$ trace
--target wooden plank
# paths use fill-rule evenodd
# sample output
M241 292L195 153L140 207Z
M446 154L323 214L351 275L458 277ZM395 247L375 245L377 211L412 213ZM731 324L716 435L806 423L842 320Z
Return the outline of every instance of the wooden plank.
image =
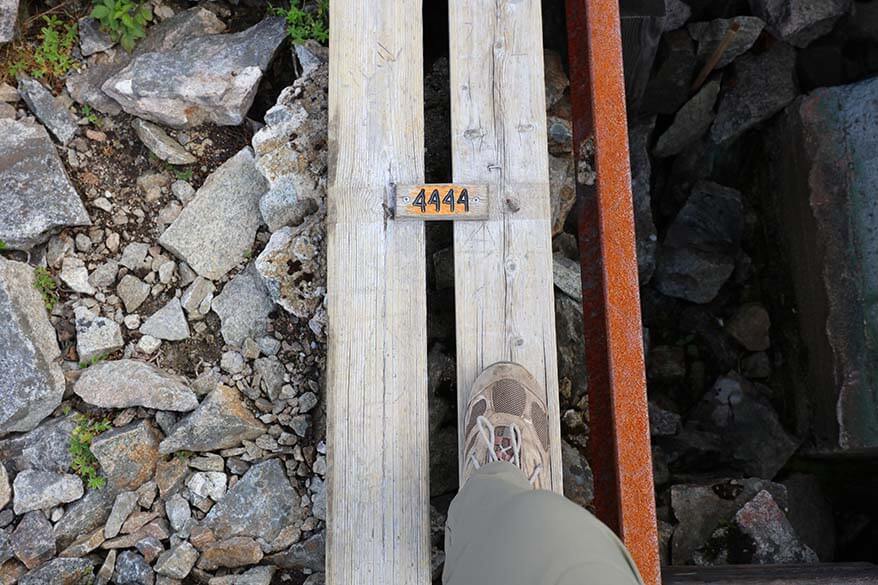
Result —
M473 185L446 184L428 184L400 185L396 187L394 220L405 220L434 221L440 220L467 221L487 219L489 206L487 185Z
M328 229L328 275L329 349L327 379L328 412L327 561L326 581L331 585L427 584L430 580L426 349L425 272L424 225L420 222L392 222L385 213L395 183L423 182L423 117L421 0L334 0L330 5L332 23L348 23L331 28L330 55Z
M544 386L549 415L551 454L547 476L554 491L562 492L559 412L552 272L552 259L541 12L539 0L450 0L450 72L454 182L488 184L490 189L489 220L482 222L457 222L454 226L454 244L459 425L459 437L464 427L465 405L470 385L485 367L503 359L523 364Z
M664 585L846 585L878 585L878 566L866 563L826 563L803 565L739 565L720 567L664 567L662 581Z

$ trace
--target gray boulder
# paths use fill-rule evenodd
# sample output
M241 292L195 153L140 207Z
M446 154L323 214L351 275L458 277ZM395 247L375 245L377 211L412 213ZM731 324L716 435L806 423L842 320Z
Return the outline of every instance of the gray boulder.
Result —
M749 0L752 12L765 20L770 31L783 40L797 47L804 47L820 37L830 32L838 19L849 11L853 0Z
M10 502L12 494L7 472L4 464L0 462L0 511ZM1 565L3 561L0 561Z
M562 462L564 470L563 479L564 496L585 508L591 505L594 499L594 480L592 471L586 459L577 448L569 444L566 440L562 440Z
M86 363L95 358L107 355L122 348L124 344L119 325L114 321L105 317L97 316L85 307L77 307L74 312L75 316L76 340L78 354L80 363Z
M159 238L159 243L184 261L201 276L213 280L219 279L244 259L245 254L250 250L260 223L259 201L266 188L265 180L255 167L252 150L245 148L224 163L208 177L193 199L176 219Z
M55 537L59 548L64 549L83 534L89 534L103 525L108 518L117 492L110 484L102 488L90 490L80 499L67 507L64 515L54 526Z
M0 461L5 462L11 472L31 469L64 473L69 469L71 462L71 456L68 448L73 430L76 426L76 415L72 413L67 416L47 420L29 432L0 441Z
M140 328L140 332L145 335L149 335L155 338L164 340L175 341L186 339L190 336L188 324L179 299L173 297L169 302L157 311L146 320Z
M664 294L698 303L710 303L733 272L738 251L743 227L743 206L740 193L736 190L706 181L701 181L694 186L687 201L670 226L660 248L655 278L658 289Z
M76 120L63 103L57 99L39 82L27 77L22 77L19 81L18 88L19 94L33 114L39 119L61 144L66 145L75 135L78 128Z
M247 472L210 511L204 519L201 525L212 530L219 540L237 536L246 536L263 539L270 542L276 538L284 528L295 524L301 520L302 514L299 497L286 476L282 462L276 458L252 466Z
M257 258L255 263L256 269L264 280L271 298L287 311L301 319L310 319L323 301L325 293L325 258L321 251L324 245L325 229L322 214L314 214L299 226L282 228L273 234L266 246Z
M700 137L709 129L715 117L714 108L720 89L720 80L714 80L704 85L677 113L672 124L660 137L653 152L657 157L666 157L678 154Z
M159 126L143 120L135 119L131 124L140 139L144 144L156 157L173 165L186 165L194 163L197 159L178 142L172 138Z
M237 390L223 385L218 385L193 412L179 422L172 430L169 436L161 442L159 449L162 456L181 450L200 452L236 447L244 440L252 440L264 433L264 427L250 412L241 401Z
M17 19L19 4L19 0L0 0L0 44L7 43L14 38L15 30Z
M98 363L84 370L74 386L74 392L87 403L103 408L125 408L138 406L165 411L175 411L182 412L194 410L198 405L197 397L187 384L184 378L166 373L145 362L127 359Z
M10 541L15 555L28 569L32 569L55 556L56 546L52 525L43 513L38 511L32 511L25 514L12 534Z
M112 47L115 43L109 35L101 30L99 22L90 17L84 17L78 20L78 29L80 41L80 51L83 57L87 57L96 53L106 51Z
M155 575L152 569L143 556L130 550L127 550L118 554L116 563L113 582L119 585L153 585L155 581Z
M274 307L274 303L267 290L264 282L251 263L245 270L240 273L224 287L221 293L212 301L212 309L219 315L221 322L221 333L226 343L240 348L246 338L256 339L264 334L270 313Z
M52 142L44 128L40 125L24 123L9 119L0 119L0 184L5 185L0 191L0 239L11 249L28 249L47 240L55 231L64 227L90 225L90 219L77 193L69 180Z
M697 58L702 63L706 62L722 42L726 34L735 23L739 27L731 42L722 54L714 68L722 68L744 53L753 45L765 26L765 22L760 18L749 16L739 16L731 19L719 19L707 22L690 23L687 27L692 38L698 43Z
M288 551L274 555L270 558L271 562L282 568L298 570L307 569L313 571L320 571L325 568L326 544L324 531L320 531L303 542L297 543L290 547Z
M657 243L657 238L651 204L651 178L652 168L649 155L649 141L655 126L655 117L651 116L631 123L628 130L630 153L631 176L639 283L641 287L651 280L655 270Z
M134 56L131 62L101 85L102 90L116 101L128 113L160 124L179 128L196 126L207 121L222 125L237 125L241 124L253 100L263 74L286 35L285 21L278 17L271 17L240 33L197 37L182 41L178 46L165 51L147 52Z
M116 51L111 61L100 63L91 63L80 72L72 73L67 78L66 87L73 99L81 104L85 104L105 114L116 115L121 112L119 104L100 89L104 83L128 64L134 56L157 51L167 51L180 46L183 41L193 38L218 33L225 30L225 25L210 11L201 7L195 7L181 12L150 27L147 37L136 45L132 54L122 51Z
M734 479L718 480L705 484L682 484L672 486L670 491L671 507L678 522L672 541L672 562L679 565L691 563L700 548L704 547L717 528L730 521L741 507L762 490L767 490L782 507L787 506L787 493L782 485L755 478L738 480Z
M13 491L14 495L13 506L15 514L21 514L34 510L48 509L63 503L67 503L77 500L83 496L83 484L79 477L71 474L63 474L46 471L26 470L18 473L13 483Z
M93 573L93 566L91 560L84 558L57 558L27 573L19 578L18 585L83 585L92 581Z
M61 355L54 330L48 318L42 298L33 285L34 273L28 265L0 258L0 323L4 323L0 330L0 435L11 432L22 432L31 430L60 404L65 390L65 381L60 365Z
M796 51L790 45L778 43L766 51L758 55L748 54L737 60L735 66L735 84L722 96L717 114L711 129L710 137L716 144L736 138L745 131L776 114L796 98L798 91L795 69L796 61Z

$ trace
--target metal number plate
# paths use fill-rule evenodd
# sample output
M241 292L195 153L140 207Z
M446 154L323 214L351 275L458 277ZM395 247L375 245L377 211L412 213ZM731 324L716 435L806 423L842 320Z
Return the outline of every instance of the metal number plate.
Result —
M412 219L425 221L446 220L485 220L488 216L488 205L487 186L467 184L418 184L416 185L400 185L396 186L395 211L395 219Z

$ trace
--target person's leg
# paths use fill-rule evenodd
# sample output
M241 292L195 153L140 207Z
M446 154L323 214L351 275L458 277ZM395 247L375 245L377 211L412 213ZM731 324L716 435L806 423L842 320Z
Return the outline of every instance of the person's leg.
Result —
M611 531L586 510L555 493L533 488L540 483L543 462L547 463L548 451L541 424L532 415L546 416L534 391L536 383L522 367L511 364L499 364L487 369L474 385L467 418L466 435L468 460L464 472L463 487L451 504L446 525L444 585L642 585L636 567L622 544Z

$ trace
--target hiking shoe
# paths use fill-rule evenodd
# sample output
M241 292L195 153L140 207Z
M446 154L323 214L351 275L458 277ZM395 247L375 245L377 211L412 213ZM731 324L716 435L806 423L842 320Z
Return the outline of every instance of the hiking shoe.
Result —
M473 385L467 407L464 437L465 459L461 486L471 474L485 464L497 461L506 461L520 468L534 488L541 489L549 484L548 470L549 452L549 431L547 410L539 385L532 375L521 365L508 362L501 362L489 366L478 376Z

